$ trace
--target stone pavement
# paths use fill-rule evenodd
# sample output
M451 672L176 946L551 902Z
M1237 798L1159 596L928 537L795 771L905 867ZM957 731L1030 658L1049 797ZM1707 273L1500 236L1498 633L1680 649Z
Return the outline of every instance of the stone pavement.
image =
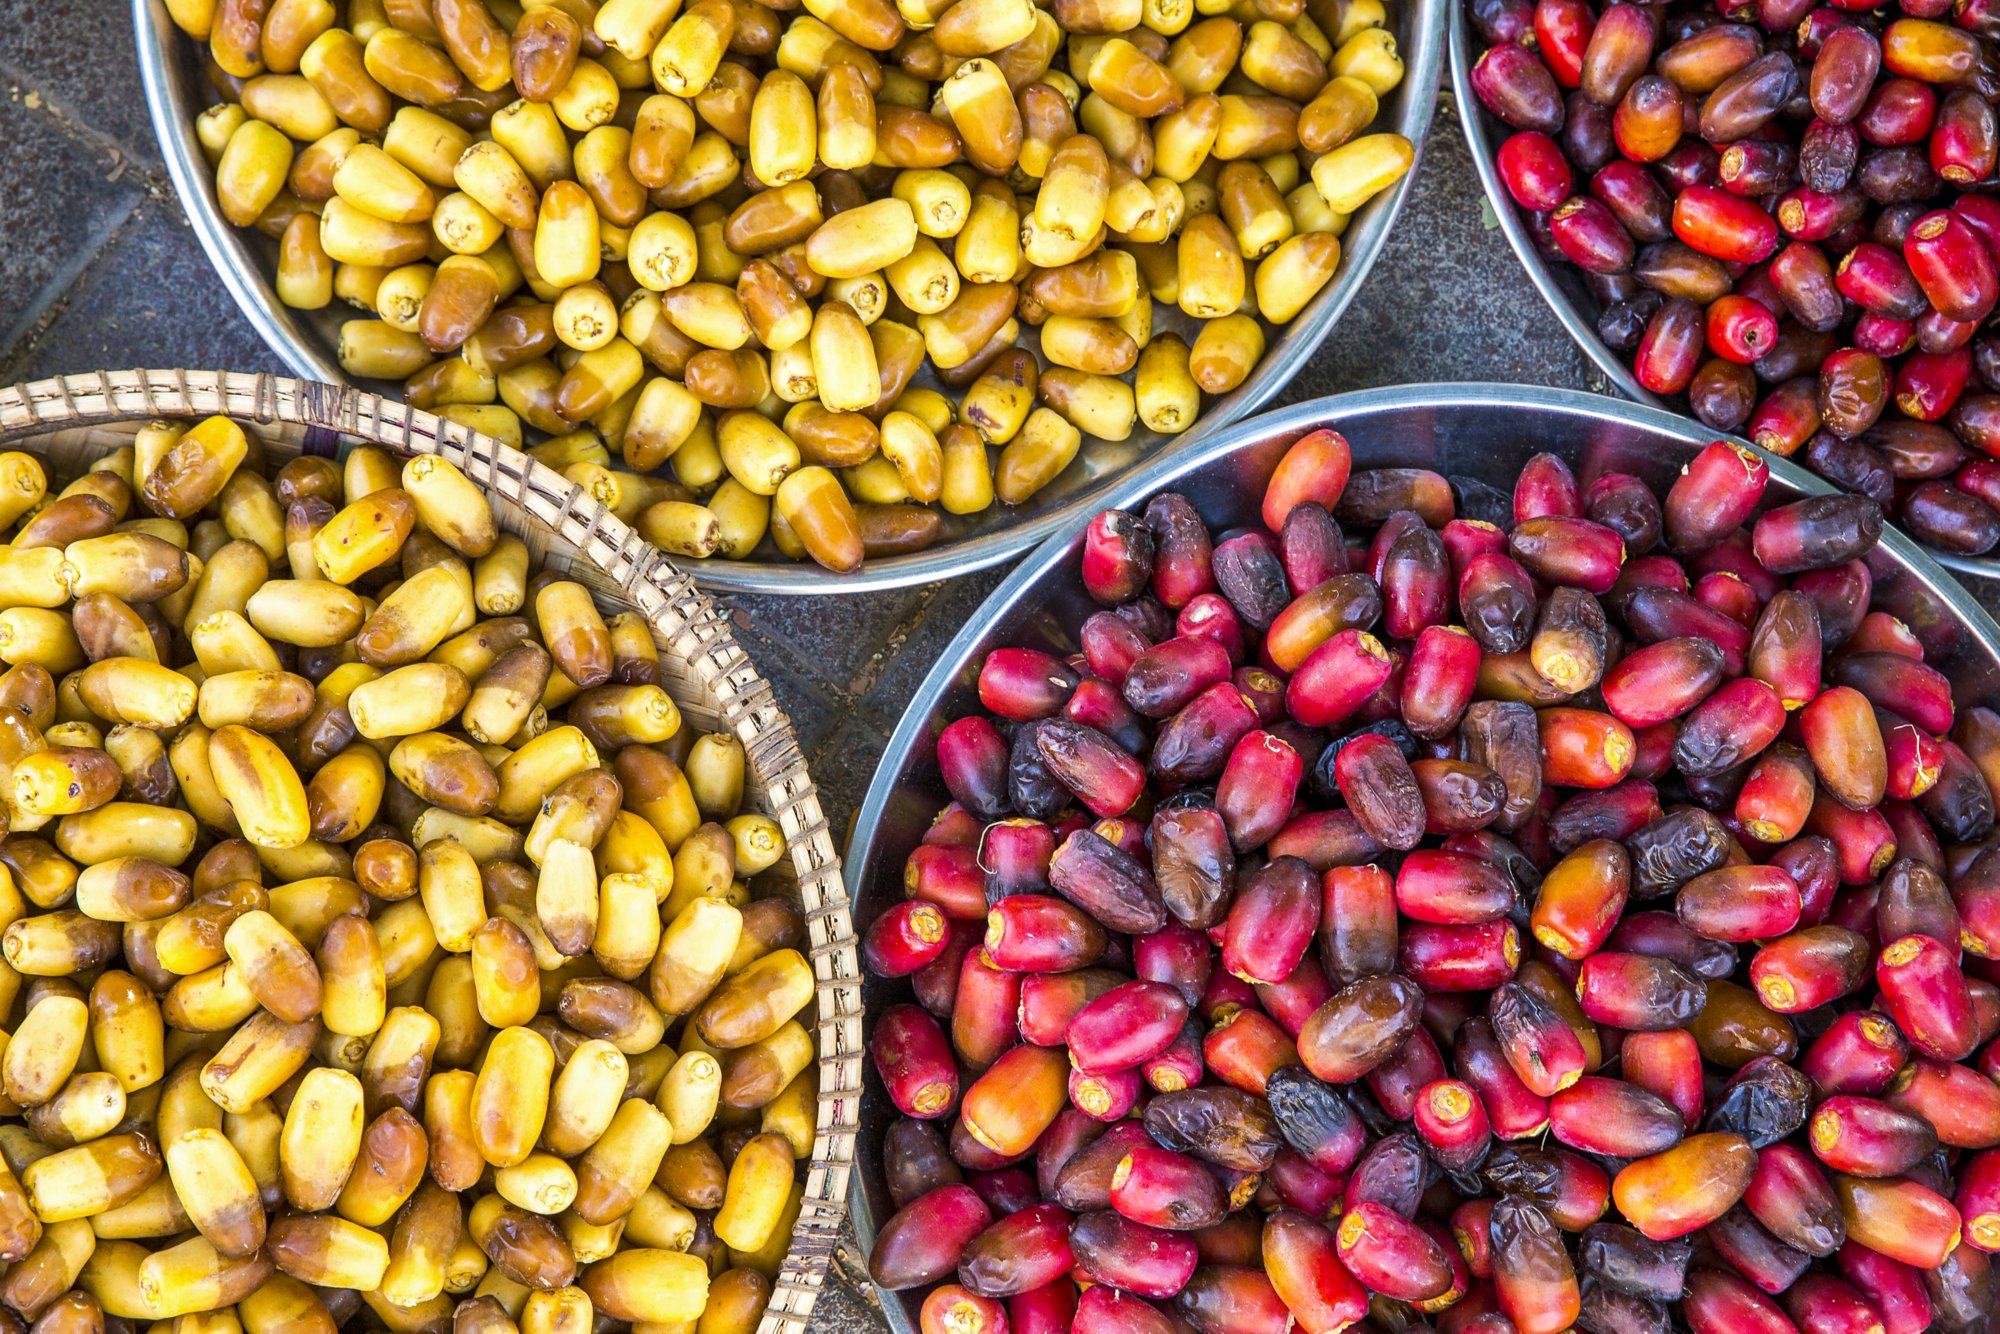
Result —
M62 373L171 366L287 373L242 319L185 223L150 132L136 70L127 6L112 0L62 4L0 1L0 135L9 179L0 193L0 384ZM1425 381L1490 380L1603 390L1602 382L1541 301L1497 231L1484 227L1478 183L1447 91L1414 188L1390 243L1355 303L1280 403L1346 390ZM747 649L794 720L835 828L844 830L904 703L940 651L1002 576L994 570L924 587L860 597L805 599L748 595L724 599ZM856 1334L881 1328L875 1296L850 1245L814 1325L828 1334Z

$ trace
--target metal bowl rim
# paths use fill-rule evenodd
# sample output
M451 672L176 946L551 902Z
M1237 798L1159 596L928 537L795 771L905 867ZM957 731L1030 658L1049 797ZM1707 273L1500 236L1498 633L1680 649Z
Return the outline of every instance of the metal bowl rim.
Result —
M184 37L159 0L132 0L134 36L145 102L171 180L192 230L227 290L264 345L301 378L337 384L351 383L337 364L315 350L277 300L269 282L262 280L243 236L221 216L191 116L184 115L175 98L177 80L171 71L167 42Z
M1181 436L1167 439L1149 453L1043 514L912 555L875 559L844 575L807 562L696 560L675 562L707 591L805 596L894 589L921 585L1005 563L1103 505L1111 489L1168 457L1199 449L1280 393L1317 350L1355 298L1382 252L1418 174L1444 74L1446 17L1456 0L1409 0L1416 10L1412 41L1405 46L1404 112L1392 129L1410 140L1417 154L1411 168L1386 194L1370 201L1343 237L1342 264L1333 281L1300 318L1283 331L1251 377ZM193 127L194 107L183 107L174 98L182 80L172 71L171 42L184 39L160 0L130 0L146 106L168 170L197 238L226 288L263 343L300 376L340 384L355 383L276 300L274 288L241 234L222 217Z
M1579 391L1488 382L1416 384L1350 392L1302 402L1233 424L1192 450L1155 461L1097 499L1104 508L1128 508L1183 477L1258 439L1324 425L1338 429L1342 416L1393 408L1486 407L1578 416L1670 434L1697 445L1715 437L1697 423L1666 410ZM901 762L921 739L932 708L951 688L976 645L996 620L1010 612L1067 558L1081 524L1054 534L1019 564L967 620L920 683L887 742L856 815L842 858L857 888L888 803L897 786ZM1965 622L1981 653L2000 661L2000 624L1922 547L1900 531L1885 527L1880 543L1911 576ZM1836 488L1790 461L1757 449L1769 464L1773 478L1807 496L1836 494ZM874 1244L875 1222L857 1169L848 1200L863 1254ZM910 1334L893 1301L882 1302L884 1316L896 1334Z
M1452 0L1448 23L1450 80L1460 122L1491 213L1534 287L1579 348L1620 393L1641 404L1672 412L1665 399L1639 384L1627 363L1599 337L1593 324L1557 282L1554 269L1535 247L1516 205L1498 176L1495 146L1487 133L1485 108L1471 87L1472 37L1462 0ZM2000 555L1971 556L1924 547L1929 558L1953 572L2000 580ZM1733 441L1748 443L1738 436L1728 436Z

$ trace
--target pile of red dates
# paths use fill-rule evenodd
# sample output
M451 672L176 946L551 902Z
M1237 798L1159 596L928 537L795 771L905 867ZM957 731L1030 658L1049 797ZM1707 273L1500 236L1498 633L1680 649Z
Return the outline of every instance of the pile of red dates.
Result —
M867 928L867 966L910 992L872 1018L872 1066L897 1112L882 1154L894 1205L870 1261L884 1289L923 1290L922 1334L1327 1334L1356 1324L1397 1334L1665 1334L1897 1334L1982 1328L1995 1302L1989 1255L2000 1238L2000 854L1992 855L2000 714L1959 704L1912 629L1870 604L1880 507L1857 494L1764 505L1768 468L1748 449L1709 444L1661 497L1629 474L1579 479L1555 456L1535 456L1510 497L1413 468L1353 472L1346 440L1324 429L1291 444L1262 498L1261 524L1214 533L1182 495L1097 515L1084 536L1080 578L1101 608L1075 629L1073 655L1001 647L980 664L979 711L941 729L935 759L951 799L905 864L905 896Z

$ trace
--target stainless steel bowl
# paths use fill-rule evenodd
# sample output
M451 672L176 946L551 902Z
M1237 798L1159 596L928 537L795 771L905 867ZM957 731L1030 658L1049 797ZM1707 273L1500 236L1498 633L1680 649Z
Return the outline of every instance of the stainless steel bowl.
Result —
M1470 85L1470 69L1480 56L1462 0L1453 0L1448 20L1450 74L1453 94L1475 167L1493 214L1532 282L1568 333L1618 392L1642 404L1671 411L1676 405L1638 384L1628 359L1609 347L1596 331L1596 316L1599 308L1574 266L1550 263L1533 243L1522 212L1499 179L1496 156L1499 144L1512 130L1487 111ZM2000 555L1969 556L1925 548L1934 560L1957 573L2000 580Z
M1353 393L1302 403L1238 424L1194 449L1158 462L1107 491L1098 504L1134 509L1156 492L1175 489L1190 497L1213 528L1258 523L1263 485L1290 442L1307 429L1330 424L1347 436L1356 467L1425 466L1509 490L1524 461L1537 450L1557 453L1586 481L1608 471L1632 472L1663 491L1689 457L1714 437L1693 423L1659 410L1583 393L1492 384L1414 386ZM1066 655L1076 650L1076 629L1095 606L1080 586L1081 523L1070 524L1021 563L943 652L892 735L861 808L846 856L860 924L902 896L900 868L947 797L934 762L935 739L945 724L976 709L976 671L988 650L1022 644ZM2000 627L1960 585L1907 537L1889 531L1869 558L1878 604L1908 621L1926 645L1927 657L1950 676L1960 699L1989 700L2000 690ZM871 1072L864 1096L852 1211L864 1252L891 1210L881 1168L882 1134L894 1112ZM1832 487L1795 466L1777 459L1766 498L1773 504L1832 492ZM906 1294L884 1293L884 1309L895 1334L911 1334L918 1305ZM870 1012L905 996L905 984L869 979L863 997Z
M1343 260L1334 280L1272 342L1265 358L1242 386L1212 404L1192 429L1177 438L1140 429L1124 442L1089 440L1075 463L1027 504L964 517L946 516L945 534L935 546L913 555L869 561L849 575L786 560L770 550L768 559L688 561L685 568L705 587L719 591L822 594L902 587L930 582L1008 561L1097 507L1111 487L1151 457L1194 449L1272 399L1306 363L1353 299L1376 260L1417 175L1444 65L1444 23L1453 0L1399 0L1391 5L1407 77L1383 106L1377 126L1406 136L1418 149L1418 164L1397 185L1358 211L1343 238ZM300 376L337 383L349 380L333 356L346 309L300 312L282 306L273 290L276 242L232 227L219 213L210 169L193 134L193 118L213 101L195 46L170 20L163 0L131 0L147 105L166 163L198 237L240 308L264 342ZM1186 331L1194 322L1162 305L1156 327ZM361 387L396 398L398 384L370 381Z

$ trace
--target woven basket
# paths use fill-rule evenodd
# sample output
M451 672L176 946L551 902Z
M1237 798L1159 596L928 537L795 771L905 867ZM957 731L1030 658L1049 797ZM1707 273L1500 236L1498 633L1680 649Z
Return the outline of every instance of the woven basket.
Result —
M489 494L503 529L522 538L538 561L584 583L609 610L635 609L647 619L659 648L661 680L690 723L706 731L731 730L743 741L747 758L746 797L783 827L791 852L785 890L804 914L817 981L819 1089L815 1143L804 1186L804 1205L758 1334L802 1334L823 1284L845 1212L857 1132L863 1046L862 1003L854 926L836 848L789 721L723 619L689 579L623 523L550 468L486 436L397 402L348 388L261 374L142 370L61 377L0 389L0 448L28 450L47 459L51 476L76 476L97 458L126 444L147 421L225 414L254 426L270 457L280 461L301 453L333 456L347 439L378 444L403 455L436 454L453 462Z

